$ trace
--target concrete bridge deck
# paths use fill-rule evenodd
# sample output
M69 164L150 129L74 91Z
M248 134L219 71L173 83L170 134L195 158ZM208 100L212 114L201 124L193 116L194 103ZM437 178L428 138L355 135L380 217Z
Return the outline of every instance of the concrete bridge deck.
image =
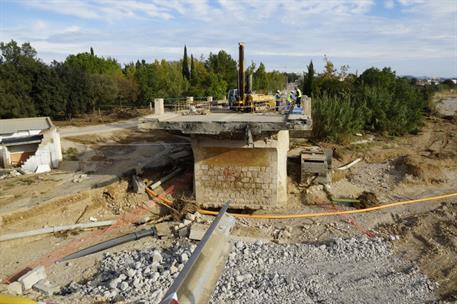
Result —
M307 115L270 113L210 113L206 115L186 115L179 113L166 113L159 115L151 115L144 117L140 120L139 127L145 129L162 129L167 130L180 131L184 134L194 134L217 135L223 133L229 133L244 132L248 127L253 135L258 135L264 132L275 132L285 130L310 131L312 127L311 119Z

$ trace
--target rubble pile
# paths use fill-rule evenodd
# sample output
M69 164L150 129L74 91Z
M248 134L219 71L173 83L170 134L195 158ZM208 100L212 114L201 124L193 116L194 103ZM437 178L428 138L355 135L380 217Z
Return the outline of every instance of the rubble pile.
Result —
M317 303L365 303L367 299L376 299L376 302L397 302L399 298L404 303L416 303L436 300L433 291L436 287L412 264L393 255L389 243L380 238L361 237L346 239L339 238L324 244L286 244L264 243L260 241L253 243L237 241L234 245L223 274L216 287L210 303ZM111 302L126 301L130 303L158 303L191 255L196 246L182 241L167 249L154 248L116 253L107 253L101 262L97 275L85 283L72 283L64 289L64 293L79 293L83 295L94 296Z
M107 300L117 302L127 300L131 303L159 303L167 289L184 266L196 246L192 244L177 244L169 249L153 248L131 251L125 251L117 253L107 253L101 262L96 276L84 284L73 282L64 289L64 293L79 293L83 295L100 296Z
M365 303L369 301L392 303L400 301L404 303L418 303L434 300L433 290L435 286L412 265L393 256L387 242L379 238L370 239L366 238L336 239L330 243L317 245L307 244L280 244L256 242L252 243L237 242L230 256L223 274L215 290L211 303Z

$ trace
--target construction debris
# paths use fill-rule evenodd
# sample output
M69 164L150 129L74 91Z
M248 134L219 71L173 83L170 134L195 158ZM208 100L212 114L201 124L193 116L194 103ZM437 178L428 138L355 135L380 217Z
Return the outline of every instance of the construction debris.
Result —
M203 236L209 227L209 225L205 224L195 223L191 225L189 237L192 240L196 240L198 241L202 239L203 237Z
M358 209L363 209L371 207L378 206L380 203L376 196L373 192L369 192L365 191L363 193L358 196L357 201L352 202L353 206Z
M39 266L28 272L19 278L18 281L22 286L23 290L28 290L32 288L35 284L41 280L46 279L46 274L45 269L43 266Z
M397 302L400 298L402 303L421 303L436 300L433 289L437 286L420 273L414 265L396 258L389 247L388 243L379 238L356 238L344 239L338 238L328 243L322 244L275 244L258 241L251 243L237 241L226 265L224 273L219 281L210 303L235 303L241 298L247 303L364 303L368 299L375 299L377 303Z
M138 176L136 175L132 175L131 182L131 184L133 192L138 193L144 193L146 188L146 186L142 179Z
M362 158L358 158L353 161L343 166L337 168L337 169L343 171L341 170L346 170L350 168L362 160Z
M48 227L29 231L1 235L0 236L0 241L4 241L35 236L44 234L60 232L61 231L73 230L82 229L94 228L113 225L114 221L113 220L94 222L69 225Z
M162 237L168 237L173 235L173 227L175 226L176 222L163 222L155 225L157 236Z
M95 277L84 284L72 283L64 289L64 293L73 293L78 292L93 296L102 296L107 300L118 302L126 300L137 303L159 303L164 293L173 280L183 268L186 261L186 257L189 257L196 247L195 245L182 244L176 245L165 250L158 248L149 248L141 250L131 251L126 251L113 254L109 253L105 255L102 261Z
M22 295L23 291L23 288L21 283L16 281L9 284L7 288L8 292L9 293L15 295Z
M35 284L33 285L33 289L42 293L47 296L51 296L59 292L60 290L60 288L51 284L47 279L42 279Z
M13 177L20 176L23 174L17 170L12 170L7 173L2 175L0 175L0 180L7 178Z
M88 176L87 174L77 174L79 175L75 175L72 181L74 182L72 183L80 183L89 177Z

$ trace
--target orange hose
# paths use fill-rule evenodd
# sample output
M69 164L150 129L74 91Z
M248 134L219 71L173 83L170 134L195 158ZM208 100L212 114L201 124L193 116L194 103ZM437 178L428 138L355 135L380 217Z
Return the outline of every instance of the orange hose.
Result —
M173 202L165 197L162 197L154 191L148 188L146 188L146 192L147 192L151 195L161 200L165 203L169 205L172 205Z
M402 205L425 202L449 198L457 196L457 192L448 194L417 199L397 202L363 209L340 211L329 212L313 213L291 214L251 214L227 213L232 216L243 218L272 219L291 219L296 218L317 217L334 216L336 215L353 214L369 212L383 209L390 208ZM216 211L212 211L201 209L199 209L198 212L205 215L216 215L219 213Z

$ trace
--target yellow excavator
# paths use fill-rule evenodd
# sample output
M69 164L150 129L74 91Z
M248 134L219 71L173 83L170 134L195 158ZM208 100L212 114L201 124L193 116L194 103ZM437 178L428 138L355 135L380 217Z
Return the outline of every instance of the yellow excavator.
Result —
M228 98L229 104L231 109L238 111L254 112L260 110L270 110L275 109L275 97L271 95L259 94L254 94L252 91L252 73L246 80L244 65L244 43L240 41L239 46L239 59L238 82L237 89L231 89L228 94Z

